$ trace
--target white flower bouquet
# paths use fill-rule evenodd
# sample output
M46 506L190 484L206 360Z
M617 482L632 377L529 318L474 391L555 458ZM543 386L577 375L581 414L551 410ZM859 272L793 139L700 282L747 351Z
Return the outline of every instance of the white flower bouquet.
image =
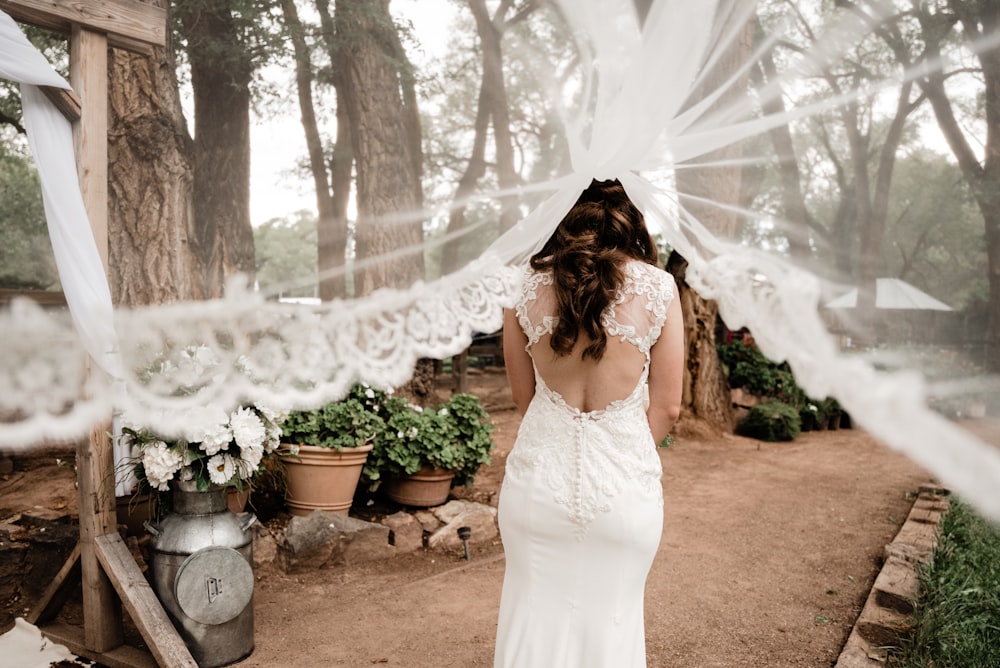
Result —
M167 439L144 428L132 425L123 426L122 433L131 445L135 474L139 481L154 490L167 491L171 480L195 481L200 490L210 485L235 486L240 489L262 471L264 458L280 448L281 425L284 415L260 406L243 405L230 412L216 406L203 407L184 414L185 424L179 438Z

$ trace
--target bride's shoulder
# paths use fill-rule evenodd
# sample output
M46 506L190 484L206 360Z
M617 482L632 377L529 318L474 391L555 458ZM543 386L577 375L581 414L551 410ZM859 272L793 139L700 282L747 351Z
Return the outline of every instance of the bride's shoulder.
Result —
M626 281L632 283L639 288L640 293L666 293L666 296L671 297L675 291L675 285L673 276L661 267L637 260L630 260L625 267Z

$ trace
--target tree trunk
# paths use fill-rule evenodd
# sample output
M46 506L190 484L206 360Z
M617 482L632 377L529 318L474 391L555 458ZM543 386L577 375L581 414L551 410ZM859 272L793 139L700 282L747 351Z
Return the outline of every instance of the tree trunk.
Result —
M342 88L339 103L344 105L349 119L356 166L357 236L357 259L367 264L357 273L356 294L365 295L380 287L405 287L423 276L422 221L403 221L400 214L413 214L422 208L420 136L412 75L385 0L337 0L335 15ZM407 248L403 257L389 258L388 254Z
M338 104L343 105L350 125L351 144L354 150L358 215L356 241L357 259L367 264L355 271L355 293L365 295L381 287L407 287L424 276L422 220L403 220L401 215L418 213L423 207L421 137L413 75L385 0L337 0L335 15L337 41L340 57L338 61ZM433 401L433 360L421 360L414 371L413 380L399 391L421 404ZM396 251L401 251L401 256L391 256Z
M205 298L221 296L225 278L241 272L252 285L254 270L253 232L249 212L250 190L250 84L252 65L233 14L232 0L180 0L176 5L187 38L194 103L194 218L195 222L194 247L203 267L198 287Z
M945 74L935 70L926 78L918 81L930 102L939 126L957 161L964 177L969 184L984 221L987 256L987 273L989 285L988 316L988 330L986 334L986 362L989 372L1000 373L1000 53L995 49L976 51L983 72L986 121L986 136L983 163L979 162L955 115L944 86ZM972 42L984 34L992 34L1000 25L1000 5L993 3L950 0L949 5L960 19L966 37ZM919 17L927 44L927 59L934 63L940 56L940 44L945 36L935 29L940 25L939 18L923 12Z
M301 120L308 150L310 170L313 177L318 216L317 227L317 263L319 275L319 295L322 301L344 296L344 275L335 271L345 264L346 234L338 233L336 210L329 179L323 144L316 118L312 86L314 77L312 68L310 51L294 0L281 0L281 6L292 41L295 58L296 81Z
M342 102L342 74L340 70L335 25L328 0L315 0L321 24L321 36L331 62L333 83L337 94L337 134L329 166L330 178L329 186L331 213L329 221L321 214L318 229L318 266L320 274L320 299L327 300L347 296L347 283L348 207L354 161L350 122L346 107Z
M716 348L716 330L719 306L713 301L703 299L684 285L683 272L679 272L678 283L684 321L687 362L682 407L686 413L716 429L732 430L731 400ZM739 166L721 168L699 169L695 167L677 171L677 189L684 207L718 237L734 238L740 221L738 215L719 206L706 206L697 200L703 198L723 205L739 203L741 191L741 170ZM742 29L741 38L729 46L707 78L703 89L695 92L692 99L700 99L726 81L746 60L752 49L753 23L749 21ZM737 162L742 153L742 145L734 144L704 156L702 160L708 163L730 161ZM746 95L746 79L741 84L735 85L716 103L716 107L727 105L733 96ZM718 12L719 17L730 15L731 5L738 0L730 0L721 3ZM676 258L672 268L677 270Z
M461 266L461 239L458 235L464 225L464 201L475 192L478 181L486 172L485 150L490 122L492 118L498 186L504 192L516 187L518 180L515 165L507 96L503 69L502 38L505 31L512 23L523 20L535 9L536 5L530 5L508 21L506 14L512 7L510 3L500 3L494 16L490 18L485 0L466 0L476 22L482 55L482 79L478 98L472 151L466 169L460 178L455 195L456 206L450 211L447 232L450 238L443 249L442 262L442 274L448 274ZM499 232L503 233L518 221L518 197L511 195L500 196L501 210Z
M109 277L115 304L130 306L194 299L201 291L192 282L198 266L189 238L192 222L192 171L190 163L191 146L178 93L172 44L168 42L166 49L155 48L151 57L112 49L109 64L109 263L114 269Z
M803 263L809 260L812 254L809 229L810 218L802 191L798 162L790 128L786 123L770 129L769 134L778 159L778 167L781 178L783 203L784 233L789 245L789 254L796 262ZM769 85L777 85L777 69L770 51L763 55L760 68L755 71L759 76L761 86ZM783 115L786 111L781 91L779 90L763 98L761 102L762 111L768 115ZM755 28L758 33L762 29L758 23Z

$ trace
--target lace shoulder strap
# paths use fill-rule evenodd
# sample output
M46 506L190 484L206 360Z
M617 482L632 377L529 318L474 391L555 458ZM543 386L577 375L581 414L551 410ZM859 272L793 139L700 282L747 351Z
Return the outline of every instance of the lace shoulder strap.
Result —
M522 283L521 292L515 306L515 311L518 321L528 340L527 348L539 341L542 336L553 332L557 319L553 314L554 310L549 307L550 295L546 294L540 297L538 287L543 286L551 286L553 282L552 272L537 272L529 266L526 269Z
M604 316L604 325L609 336L616 336L638 347L643 353L647 353L658 339L665 321L667 309L677 293L672 275L660 268L638 261L631 261L625 267L625 280L617 295L616 299L608 308Z

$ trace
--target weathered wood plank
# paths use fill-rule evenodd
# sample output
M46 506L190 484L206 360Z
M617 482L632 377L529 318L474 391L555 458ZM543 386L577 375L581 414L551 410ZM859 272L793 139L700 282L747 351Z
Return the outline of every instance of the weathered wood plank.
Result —
M83 610L86 646L96 652L107 652L123 643L122 617L121 608L110 579L102 569L97 554L96 539L100 536L116 531L115 519L112 450L107 434L111 424L97 426L92 432L90 441L82 443L77 450L77 458Z
M41 306L68 306L64 292L58 292L38 290L28 290L0 289L0 305L9 304L15 297L22 297L30 299L34 301Z
M75 122L80 120L82 111L82 107L80 99L74 91L65 89L46 86L40 88L43 93L70 122Z
M79 541L65 563L52 581L47 587L41 598L27 615L26 619L29 623L37 625L49 621L55 617L68 599L71 588L79 586L81 579L80 557L81 551Z
M197 664L183 641L172 624L118 533L101 536L96 539L97 553L101 563L114 584L128 613L160 665L181 668L197 668Z
M108 267L108 98L108 60L107 39L100 33L74 26L70 40L70 83L83 102L84 108L80 121L74 125L74 137L76 145L77 167L84 204L99 253L106 271Z
M123 645L103 653L96 652L85 646L82 628L59 622L48 625L41 626L40 630L45 637L57 643L65 646L75 655L88 659L108 668L157 668L157 663L151 654L145 650L127 645Z
M123 643L121 607L110 581L101 568L96 554L95 539L99 536L116 532L113 449L108 435L110 429L110 423L99 425L92 430L89 442L79 445L77 453L83 608L86 646L97 652L105 652ZM73 25L70 41L70 83L83 100L84 110L80 122L73 125L81 192L96 243L105 268L108 260L107 203L107 115L108 93L107 70L107 39L103 34Z
M151 46L165 46L166 14L164 9L134 0L0 0L0 8L16 20L64 33L69 35L73 24L106 34L111 46L135 51L148 52Z

